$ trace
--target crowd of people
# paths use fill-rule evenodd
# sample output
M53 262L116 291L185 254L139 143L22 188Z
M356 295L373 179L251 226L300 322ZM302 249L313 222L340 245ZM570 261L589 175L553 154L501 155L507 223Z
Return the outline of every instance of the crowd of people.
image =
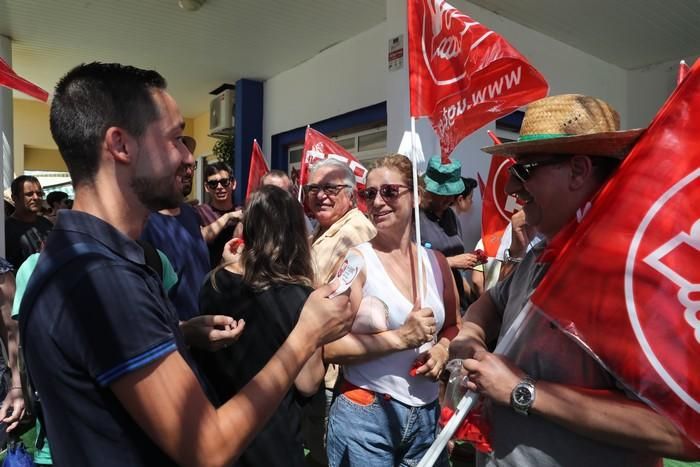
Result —
M42 216L43 192L38 179L21 175L11 185L15 211L5 222L7 261L0 261L0 334L5 350L4 395L0 418L10 434L34 419L37 426L36 464L68 466L179 465L304 466L414 466L438 436L446 364L459 358L464 389L481 393L492 452L475 456L472 462L481 466L658 466L663 458L700 459L700 450L668 420L625 391L607 370L541 315L529 321L513 351L504 356L491 353L548 269L539 259L541 252L609 178L634 143L634 137L620 138L618 113L602 100L580 95L550 96L529 105L520 134L539 137L497 148L515 159L505 190L523 203L503 240L503 253L483 264L473 244L465 244L460 217L471 209L475 179L463 177L460 163L431 158L425 175L414 181L410 159L397 153L385 156L369 169L365 186L358 191L354 173L346 164L329 158L312 166L299 203L286 172L271 170L241 208L232 202L237 180L226 163L208 164L204 171L208 202L193 206L184 200L192 191L196 140L183 134L185 122L159 73L117 64L90 63L75 67L57 83L50 113L51 132L70 173L76 196L71 210L61 195L50 196L51 212ZM413 210L418 203L421 241L416 241ZM435 465L448 466L450 452L444 451ZM356 267L355 279L346 284L348 267ZM585 135L587 147L576 144Z

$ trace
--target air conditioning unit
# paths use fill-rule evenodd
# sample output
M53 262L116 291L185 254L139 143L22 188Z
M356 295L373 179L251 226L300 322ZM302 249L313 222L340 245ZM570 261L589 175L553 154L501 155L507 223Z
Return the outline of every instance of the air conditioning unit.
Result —
M209 136L219 138L232 136L234 132L234 115L235 89L225 89L214 97L210 103L210 115Z

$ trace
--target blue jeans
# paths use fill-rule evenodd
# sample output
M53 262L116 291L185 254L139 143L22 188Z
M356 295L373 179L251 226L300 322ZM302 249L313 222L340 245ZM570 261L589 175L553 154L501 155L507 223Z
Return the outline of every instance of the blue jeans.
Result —
M349 466L353 467L366 466L376 467L401 466L416 466L436 438L439 407L438 401L420 407L411 407L388 397L375 394L373 402L367 405L361 405L340 394L330 408L327 437L327 450L329 466L334 467ZM448 466L447 455L445 451L435 466Z

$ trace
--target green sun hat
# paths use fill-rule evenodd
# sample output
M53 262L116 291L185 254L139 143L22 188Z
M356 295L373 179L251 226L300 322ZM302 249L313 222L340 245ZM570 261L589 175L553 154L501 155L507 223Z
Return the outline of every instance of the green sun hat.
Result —
M448 164L442 164L440 156L434 156L430 158L426 172L424 176L425 188L430 193L441 196L455 196L460 194L465 190L465 186L461 176L461 163L458 161L452 161Z

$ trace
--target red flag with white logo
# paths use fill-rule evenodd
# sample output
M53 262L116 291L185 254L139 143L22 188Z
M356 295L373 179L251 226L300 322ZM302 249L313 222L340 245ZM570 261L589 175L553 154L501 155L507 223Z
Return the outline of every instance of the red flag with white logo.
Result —
M0 85L16 90L42 101L46 102L48 98L48 92L47 92L36 85L18 75L4 60L0 58Z
M411 116L428 116L440 140L442 159L446 160L460 141L482 126L535 100L546 96L548 89L545 79L524 57L499 35L462 13L443 0L408 0L408 33Z
M532 297L532 301L601 361L627 387L653 408L668 417L696 444L700 445L700 266L700 141L700 62L698 62L664 105L615 175L597 196L592 206L552 264L551 268Z
M338 160L348 165L355 175L355 189L359 190L365 187L367 173L367 169L350 153L341 146L321 133L309 127L307 127L301 165L301 169L299 179L299 187L304 186L308 181L309 168L319 161L330 158ZM358 207L365 211L363 203L358 199Z
M482 193L482 238L485 252L488 257L496 257L504 231L508 225L513 214L520 209L520 204L516 197L505 194L505 188L509 175L508 169L513 163L512 159L503 156L493 155L491 163L488 178Z
M258 142L254 139L250 162L246 195L246 201L252 192L259 188L263 176L270 172L263 154Z

